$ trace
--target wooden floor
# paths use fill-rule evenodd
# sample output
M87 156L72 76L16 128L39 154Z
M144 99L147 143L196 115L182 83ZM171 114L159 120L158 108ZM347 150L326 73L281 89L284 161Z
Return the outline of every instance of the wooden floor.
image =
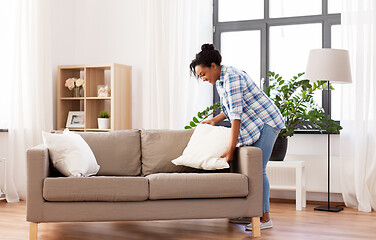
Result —
M232 239L251 239L251 232L245 231L243 225L231 224L225 219L217 219L213 220L186 220L141 222L116 222L94 223L49 223L39 224L39 240L46 240L121 240L125 239L136 240L161 239L165 240L176 239L207 239L217 240ZM352 239L360 240L367 239L376 239L376 213L365 213L352 209L347 208L343 211L338 213L317 212L313 210L314 205L309 205L302 211L295 211L295 204L289 203L273 203L271 205L274 228L261 231L262 239L296 239L300 240L307 239L339 239L343 240ZM26 206L25 202L10 204L0 200L0 240L23 240L28 239L28 224L25 220L25 212Z

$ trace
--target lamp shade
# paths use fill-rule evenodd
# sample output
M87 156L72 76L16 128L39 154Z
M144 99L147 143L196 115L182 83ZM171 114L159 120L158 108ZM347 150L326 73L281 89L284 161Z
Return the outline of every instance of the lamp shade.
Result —
M306 70L305 75L306 78L312 81L322 80L326 81L330 81L334 83L352 83L351 74L349 56L348 50L323 48L324 49L315 49L311 50L309 56Z

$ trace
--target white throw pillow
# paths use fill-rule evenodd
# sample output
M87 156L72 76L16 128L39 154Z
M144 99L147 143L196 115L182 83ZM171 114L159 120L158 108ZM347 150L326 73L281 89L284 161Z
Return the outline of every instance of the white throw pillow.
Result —
M98 165L94 155L92 151L89 146L83 138L79 135L66 129L62 134L53 134L45 132L42 132L43 140L49 151L54 167L65 176L82 177L86 177L91 175L95 175L99 170L100 166Z
M183 155L171 161L176 165L182 165L190 167L199 169L212 170L220 169L229 168L229 164L227 163L226 158L220 158L228 149L230 145L231 139L231 128L212 126L208 124L199 124L196 128L188 144L183 153Z

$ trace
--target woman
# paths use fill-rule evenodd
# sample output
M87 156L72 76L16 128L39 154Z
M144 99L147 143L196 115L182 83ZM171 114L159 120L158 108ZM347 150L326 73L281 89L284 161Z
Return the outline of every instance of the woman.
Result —
M280 131L284 126L284 120L279 110L273 103L245 72L230 66L221 65L222 58L220 53L215 49L213 44L203 44L200 51L190 65L191 72L197 77L214 85L215 84L222 103L222 112L211 120L207 120L202 123L214 125L227 118L232 122L232 132L231 143L229 148L222 157L226 157L228 162L233 160L234 152L236 146L255 146L261 148L263 153L263 214L260 219L261 223L261 229L272 228L272 222L269 215L269 184L265 169L273 148L276 139ZM251 223L251 218L240 218L236 219L231 219L231 222L243 223ZM249 224L245 228L251 230L252 226Z

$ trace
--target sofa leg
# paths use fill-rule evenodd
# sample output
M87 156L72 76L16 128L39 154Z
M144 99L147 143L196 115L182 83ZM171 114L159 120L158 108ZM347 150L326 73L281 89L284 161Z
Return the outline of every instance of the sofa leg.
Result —
M257 238L261 237L260 226L260 218L258 217L252 217L252 237Z
M29 240L37 240L38 238L38 223L31 222L29 225Z

